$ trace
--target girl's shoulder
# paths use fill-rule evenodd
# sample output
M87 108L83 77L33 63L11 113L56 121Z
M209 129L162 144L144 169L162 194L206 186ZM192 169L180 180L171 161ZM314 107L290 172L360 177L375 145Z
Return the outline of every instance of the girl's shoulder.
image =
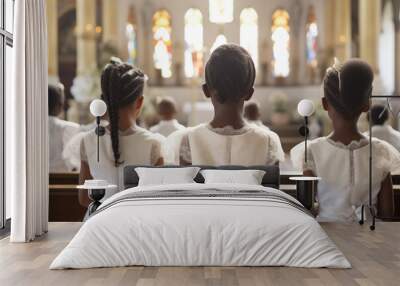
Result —
M381 156L389 157L392 156L400 156L400 154L398 150L389 143L383 140L373 137L371 141L372 141L372 143L373 151Z
M280 138L278 134L266 127L260 126L253 124L249 124L248 126L248 130L246 133L251 135L249 136L254 136L259 137L269 142L275 142L280 144Z
M330 142L330 141L327 137L323 136L324 137L320 137L313 139L309 140L308 143L308 148L314 148L323 147L329 144Z

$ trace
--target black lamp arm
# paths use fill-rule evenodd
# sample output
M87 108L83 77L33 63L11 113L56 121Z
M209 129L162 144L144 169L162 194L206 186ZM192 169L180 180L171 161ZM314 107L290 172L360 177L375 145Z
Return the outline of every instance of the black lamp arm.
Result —
M100 125L101 121L101 117L97 116L99 117L96 117L96 122L97 126L95 132L97 136L97 161L98 163L100 158L99 151L100 146L99 141L99 137L104 135L105 133L105 129L104 127Z
M308 131L308 117L306 116L304 117L305 127L305 135L304 133L305 139L305 163L307 163L307 155L308 157L307 151L307 147Z

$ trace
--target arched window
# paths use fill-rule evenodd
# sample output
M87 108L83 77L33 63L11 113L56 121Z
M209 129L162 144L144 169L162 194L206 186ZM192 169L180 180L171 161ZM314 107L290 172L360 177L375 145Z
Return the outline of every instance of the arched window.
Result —
M240 17L240 45L246 49L250 54L257 68L258 62L258 16L256 11L252 8L246 8L241 11Z
M315 13L313 7L311 7L309 11L307 24L306 29L306 54L307 64L314 68L317 67L317 53L318 45L317 41L318 37L318 27L316 21Z
M216 39L213 44L210 50L210 54L211 53L220 46L224 44L227 44L227 39L225 35L221 34L219 34L216 38Z
M289 15L287 11L282 9L278 9L273 13L272 20L272 30L273 52L273 70L274 76L279 77L287 77L290 71L289 60L289 42L290 38L289 31Z
M132 6L129 11L128 20L125 28L125 32L127 40L128 59L128 63L135 65L138 63L136 63L137 55L137 28L135 10Z
M153 29L154 51L153 57L155 68L161 71L161 75L163 78L167 78L171 77L172 73L171 66L172 68L172 53L171 30L171 18L169 13L165 10L160 10L155 13L153 17Z
M202 75L203 65L203 18L202 14L200 10L191 8L186 12L185 17L185 28L184 32L185 44L185 73L186 77L198 77Z

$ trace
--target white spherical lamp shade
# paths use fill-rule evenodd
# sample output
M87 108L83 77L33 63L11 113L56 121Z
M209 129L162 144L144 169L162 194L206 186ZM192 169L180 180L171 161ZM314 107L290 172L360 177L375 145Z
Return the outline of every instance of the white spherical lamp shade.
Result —
M301 116L305 117L309 117L310 116L314 113L315 109L314 105L312 101L307 99L304 99L300 101L297 107L298 112Z
M107 106L105 102L104 101L99 99L96 99L92 101L90 105L90 111L93 116L97 117L101 117L105 114L107 110Z

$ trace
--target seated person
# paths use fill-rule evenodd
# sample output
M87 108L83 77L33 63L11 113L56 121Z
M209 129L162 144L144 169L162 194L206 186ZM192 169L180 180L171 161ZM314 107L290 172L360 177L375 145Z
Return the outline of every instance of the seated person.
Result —
M105 66L102 72L101 79L102 100L104 100L107 106L107 117L109 124L106 128L106 134L100 137L100 162L97 162L97 136L94 129L86 133L82 140L81 147L81 160L80 183L84 183L85 179L100 179L105 180L110 184L114 184L119 187L115 190L106 190L105 199L123 188L123 170L126 165L138 164L141 165L163 165L163 157L161 153L161 149L163 137L152 133L136 125L136 120L140 113L143 102L143 94L145 82L145 76L142 71L128 64L114 61ZM88 206L90 202L86 190L80 190L79 197L80 203L85 206Z
M248 123L258 125L256 126L263 127L269 129L268 127L264 125L262 121L260 119L261 116L260 111L260 107L258 103L258 102L253 101L246 103L244 109L244 117Z
M79 132L79 126L78 124L60 119L59 117L63 110L64 104L64 88L62 84L56 85L48 85L48 93L49 135L49 173L60 173L73 171L73 167L67 158L63 158L63 151L68 142L73 136Z
M303 170L305 176L317 176L322 178L318 185L318 192L316 196L319 202L319 209L318 220L323 221L335 221L350 222L358 219L356 210L363 204L367 204L369 196L369 140L358 131L357 122L361 114L369 110L369 98L372 92L373 72L368 64L360 60L353 59L346 62L342 67L337 63L332 67L328 69L324 79L324 96L322 100L323 107L327 112L333 126L333 131L329 136L311 140L308 145L307 163L305 163L303 142L291 149L291 158L294 166ZM382 217L389 217L393 215L393 193L391 177L391 173L400 166L400 155L392 146L385 142L374 138L372 142L373 161L372 168L372 195L373 203Z
M168 97L163 97L158 103L157 107L157 111L159 116L161 120L157 125L150 127L150 131L154 133L158 133L166 137L168 137L172 133L176 131L185 129L185 126L181 125L175 118L176 114L176 106L175 102L172 98Z
M384 106L380 105L374 105L371 109L371 116L367 117L372 127L372 136L387 142L400 151L400 132L394 129L387 123L389 115L388 110ZM366 132L365 135L369 137L369 132Z
M212 54L205 68L205 83L202 88L206 97L211 99L214 109L214 117L211 122L199 125L195 127L173 133L168 139L167 148L172 156L169 160L176 164L185 165L257 165L276 164L284 159L284 154L278 136L273 132L246 122L243 117L244 102L250 99L254 93L255 69L254 64L248 52L241 47L233 44L219 46Z

